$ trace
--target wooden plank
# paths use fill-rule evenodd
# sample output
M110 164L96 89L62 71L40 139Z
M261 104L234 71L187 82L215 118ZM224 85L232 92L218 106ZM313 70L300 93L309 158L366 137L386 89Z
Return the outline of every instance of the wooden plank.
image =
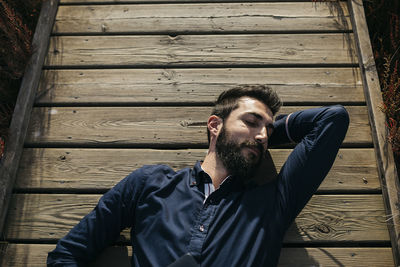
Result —
M22 157L15 187L19 190L83 190L107 190L113 186L132 171L146 164L166 164L177 170L193 165L198 160L203 160L207 150L201 149L161 150L151 149L80 149L66 148L60 149L26 148ZM380 184L377 176L376 163L373 149L340 149L333 167L319 189L325 191L337 191L341 192L356 191L371 192L380 190ZM271 149L271 153L278 171L291 151L290 149Z
M303 244L319 242L355 242L389 242L389 236L386 224L386 218L381 195L367 195L315 195L296 219L294 224L290 227L283 242ZM53 241L63 236L85 215L93 209L101 195L69 194L14 194L8 218L5 238L14 242L21 240L30 240ZM129 230L124 230L123 234L126 240L130 240Z
M207 146L206 129L206 121L211 111L211 107L49 107L47 108L37 108L33 110L29 133L26 138L26 143L30 145L79 145L102 146L144 146L148 147L173 146L189 146L198 145ZM350 144L368 145L371 143L370 128L368 121L366 108L361 106L347 106L350 117L350 126L344 142ZM281 113L287 113L309 107L283 107Z
M277 92L285 104L303 101L309 103L338 103L365 102L360 74L358 68L228 68L215 68L211 69L126 69L66 70L50 70L44 71L35 102L43 105L77 103L126 103L212 103L219 93L240 84L267 84Z
M174 66L223 66L228 65L237 66L250 64L255 65L310 64L355 64L357 60L353 52L354 42L352 33L333 34L273 34L213 35L178 35L174 37L167 35L129 35L95 36L52 36L46 66L76 66L139 66L159 65Z
M391 256L391 248L328 248L320 247L318 248L283 248L280 256L280 260L278 266L282 267L285 266L289 267L296 266L351 266L372 266L376 267L380 266L383 267L394 266L392 257Z
M32 41L32 49L33 53L27 64L15 106L13 116L9 128L9 133L5 150L4 155L0 163L0 236L2 233L6 215L8 210L9 202L20 158L22 153L23 145L28 126L37 86L40 80L40 74L49 43L49 37L56 13L58 4L58 0L51 0L43 2L40 14Z
M238 31L242 32L301 31L327 31L350 30L351 25L346 2L337 3L336 7L342 14L336 13L329 3L316 4L308 2L299 2L297 3L206 3L178 4L110 5L60 6L57 16L53 32L65 34L76 33L130 33L201 32L227 32Z
M394 160L392 148L388 140L388 130L386 126L386 116L381 112L380 107L383 102L379 83L379 79L375 64L363 7L363 2L360 0L351 0L349 3L352 15L354 26L354 30L357 37L357 50L360 60L360 67L362 71L363 82L371 124L373 141L376 149L376 154L380 179L382 184L384 200L388 217L388 222L393 250L394 259L396 266L400 266L400 213L399 209L400 197L400 190L399 179Z
M304 248L283 248L281 254L279 263L279 267L288 266L365 266L384 267L393 266L393 260L391 254L391 248L381 247L345 248L336 248L324 247L312 248L306 247ZM47 253L55 248L55 245L39 244L9 244L5 252L5 256L2 262L2 266L17 267L29 266L34 267L42 267L47 257ZM131 246L127 247L111 247L98 258L97 265L99 267L106 260L110 260L110 256L115 260L114 255L118 254L123 257L127 257L126 261L130 262L132 251ZM120 267L126 265L117 265Z
M246 0L217 0L213 1L209 0L60 0L61 4L67 5L76 4L86 4L90 3L103 4L117 4L124 3L122 4L129 3L146 4L157 3L194 3L213 2L217 3L232 2L246 2ZM313 0L279 0L279 2L310 2ZM278 0L253 0L250 2L275 2ZM334 2L337 0L325 0L330 2Z

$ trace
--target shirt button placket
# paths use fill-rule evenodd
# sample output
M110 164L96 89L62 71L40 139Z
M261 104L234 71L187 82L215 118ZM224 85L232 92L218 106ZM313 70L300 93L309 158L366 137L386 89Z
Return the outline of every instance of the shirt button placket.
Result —
M212 221L215 214L215 209L216 207L212 205L203 205L203 206L198 217L197 223L192 230L192 235L191 240L189 246L189 250L188 252L192 253L193 256L200 256L205 239L207 235L208 230L207 228L211 221Z

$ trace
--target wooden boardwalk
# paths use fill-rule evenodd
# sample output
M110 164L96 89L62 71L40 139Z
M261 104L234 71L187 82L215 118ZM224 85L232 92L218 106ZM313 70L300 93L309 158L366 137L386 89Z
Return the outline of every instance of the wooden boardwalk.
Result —
M6 266L43 266L48 253L62 236L93 208L102 194L131 172L144 164L165 163L176 169L190 166L204 157L207 145L206 122L212 103L220 92L238 84L268 84L280 94L284 102L281 114L320 105L343 104L350 113L350 128L333 167L318 191L298 217L286 235L279 266L394 266L392 246L384 203L386 188L382 188L370 120L371 113L364 95L365 80L359 65L361 60L356 41L356 31L347 2L314 3L310 2L227 1L131 0L61 0L59 6L28 129L5 225L2 264ZM281 167L293 147L283 147L270 150L276 166ZM129 234L124 230L125 244L129 243Z

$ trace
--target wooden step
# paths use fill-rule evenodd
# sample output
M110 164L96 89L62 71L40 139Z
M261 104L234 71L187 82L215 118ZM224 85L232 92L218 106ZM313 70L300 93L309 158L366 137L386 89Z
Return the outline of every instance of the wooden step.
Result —
M202 160L206 154L206 149L190 149L168 150L146 149L89 149L67 148L25 148L22 157L15 187L18 190L38 190L51 192L52 190L73 192L79 190L92 190L105 191L109 189L135 169L139 168L146 164L166 164L177 170L187 167L192 167L197 160ZM371 192L376 192L380 190L375 158L373 149L340 149L333 166L327 177L321 185L319 191L341 192L341 193L358 191L366 193ZM271 154L278 170L280 169L292 149L271 149Z
M30 146L42 145L63 146L73 145L88 146L143 146L147 147L174 146L207 146L206 121L211 111L211 107L51 107L45 108L34 108L32 114L26 139L26 143ZM370 145L372 141L366 106L346 106L350 116L350 125L344 144ZM283 107L281 113L288 113L309 107Z
M238 66L249 65L256 66L300 65L359 64L355 55L354 37L352 33L333 33L329 34L266 34L182 35L173 36L165 35L121 35L99 36L52 36L46 62L46 67L89 67L106 66L110 67L183 66L209 67L214 66Z
M124 3L122 4L129 3L145 4L160 3L206 3L210 2L214 3L235 2L246 2L246 0L60 0L60 4L63 5L86 4L90 3L103 4L119 4ZM282 3L287 2L312 2L315 0L253 0L250 2L278 2ZM329 2L334 2L337 0L329 0ZM318 2L316 3L313 4L319 4Z
M283 248L280 256L279 267L305 266L365 266L382 267L393 266L393 261L391 248L368 247L358 248L333 248L327 247L315 248L305 247L303 248ZM36 244L8 244L1 262L2 266L15 267L23 267L27 266L34 267L42 267L46 261L48 252L54 249L56 245ZM91 265L96 267L103 266L110 266L118 260L120 262L118 267L130 267L130 260L132 253L131 247L111 247L101 254L96 262Z
M137 104L182 103L212 103L221 92L240 84L267 84L277 92L284 103L306 102L311 103L365 103L360 72L358 68L233 68L183 69L113 69L47 70L43 72L41 82L36 99L37 104L50 105L54 104L95 103L133 103Z
M381 195L369 194L361 195L314 195L289 229L283 242L304 244L319 242L368 242L389 242L389 236L386 224L386 218ZM55 241L63 236L88 213L94 208L101 195L73 194L14 194L11 203L5 233L5 238L14 242L21 240ZM130 240L129 230L124 230L123 234L126 240Z
M241 32L292 31L308 31L351 30L351 25L346 2L335 5L339 12L335 12L331 5L306 2L288 3L244 3L217 3L163 4L109 5L60 6L57 15L53 32L58 34L83 33L139 33L192 32L222 32L237 31Z

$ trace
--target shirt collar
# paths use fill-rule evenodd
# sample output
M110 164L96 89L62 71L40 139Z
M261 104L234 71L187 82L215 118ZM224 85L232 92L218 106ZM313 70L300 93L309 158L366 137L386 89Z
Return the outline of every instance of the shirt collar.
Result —
M201 184L203 180L204 175L206 174L204 170L201 167L201 165L202 161L197 161L193 168L192 177L191 176L190 186L192 187L197 185L197 186Z
M202 169L201 165L202 161L197 161L193 168L193 174L191 178L190 185L192 187L197 185L198 186L209 180L211 183L211 177ZM233 183L233 188L235 191L239 191L243 189L244 188L244 184L240 178L230 175L224 180L224 184L226 181L229 184Z

